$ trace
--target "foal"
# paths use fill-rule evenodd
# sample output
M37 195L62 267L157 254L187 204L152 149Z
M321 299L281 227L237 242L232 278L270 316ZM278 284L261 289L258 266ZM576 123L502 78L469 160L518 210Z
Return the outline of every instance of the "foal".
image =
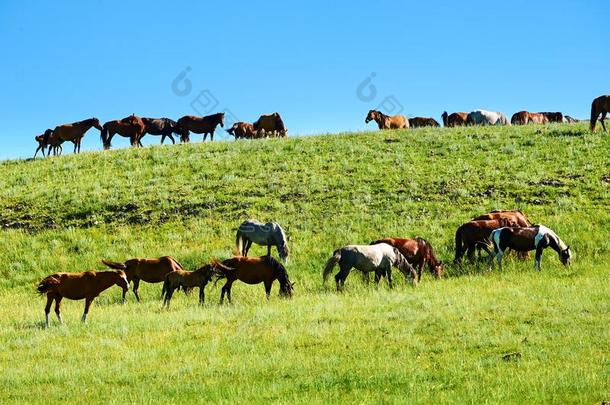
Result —
M45 307L45 326L49 327L49 316L50 310L53 300L55 300L55 311L61 324L62 320L60 309L60 305L63 298L67 298L73 300L78 300L85 299L85 307L81 322L85 322L92 301L103 291L114 285L120 286L123 290L123 295L128 290L129 284L126 275L123 271L105 271L101 272L89 271L90 272L70 273L55 273L43 279L37 286L37 290L41 295L47 293L47 303Z
M196 270L191 272L178 269L167 274L162 289L162 298L164 298L163 306L168 308L173 294L176 289L182 288L185 292L192 289L192 288L199 287L199 303L203 304L205 300L205 287L211 280L216 266L221 267L222 263L215 263L211 265L208 264ZM231 270L227 268L226 270Z

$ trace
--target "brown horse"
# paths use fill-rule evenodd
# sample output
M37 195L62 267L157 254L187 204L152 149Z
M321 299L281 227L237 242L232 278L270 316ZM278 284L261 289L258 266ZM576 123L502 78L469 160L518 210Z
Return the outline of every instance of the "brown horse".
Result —
M204 135L203 140L204 142L206 140L208 133L212 142L213 140L214 131L218 125L224 128L224 113L219 113L203 117L191 116L184 116L178 120L176 127L181 136L181 142L190 142L190 132Z
M504 218L510 219L517 223L517 226L524 227L529 227L533 225L530 220L519 210L495 210L485 214L476 217L472 219L472 221L483 220L492 220Z
M398 249L405 257L417 270L417 281L420 281L424 266L427 264L431 274L440 280L444 272L444 267L442 262L438 260L434 253L432 246L424 239L419 237L414 238L386 238L372 242L371 245L375 244L384 243L388 244Z
M541 114L544 115L547 119L549 123L562 123L564 118L562 113L560 112L541 112L537 114Z
M89 271L90 272L68 273L55 273L43 279L37 286L37 290L41 295L47 293L47 302L45 308L45 326L49 327L49 314L52 303L55 299L55 311L61 324L62 320L60 309L60 305L63 298L74 300L78 300L85 299L85 308L82 317L82 321L85 322L92 301L103 291L116 284L123 289L123 295L128 290L129 284L126 275L123 271L105 271L101 272Z
M547 124L550 122L548 116L542 113L528 113L529 123L540 124ZM561 122L563 122L562 121L558 121ZM563 116L562 119L563 120Z
M595 128L598 118L605 132L607 132L604 122L608 112L610 112L610 95L603 95L593 100L591 107L590 127L591 131L595 131ZM601 118L599 117L601 113Z
M136 258L128 260L123 263L112 262L108 260L102 259L103 264L113 269L124 271L129 282L133 281L133 291L138 303L140 300L138 290L140 281L151 283L157 283L164 282L167 274L173 271L184 270L180 263L170 256L164 256L156 259L144 259ZM126 295L126 291L123 292L123 302L125 301Z
M58 126L53 130L52 134L56 141L56 142L62 143L68 141L72 142L74 145L74 153L79 153L80 151L82 139L87 131L92 127L94 127L101 131L102 131L98 118L91 118L82 121Z
M225 293L229 302L231 302L231 288L234 281L239 280L249 285L264 283L267 300L270 295L273 281L278 280L280 287L280 296L285 297L291 297L293 293L293 289L294 283L290 282L287 272L283 265L271 256L253 257L236 256L230 259L224 260L221 266L215 266L215 274L219 279L224 278L228 280L222 288L220 303L224 302Z
M115 120L109 121L104 124L100 134L104 149L110 149L111 145L111 141L115 134L130 138L130 144L135 147L142 146L140 139L143 135L145 131L145 125L141 118L133 114L120 120Z
M457 230L455 236L455 254L454 263L460 263L463 256L467 253L469 260L474 262L474 256L476 248L482 249L489 253L491 243L489 238L492 231L499 228L506 227L518 227L518 225L514 220L507 218L489 220L478 220L470 221L460 226Z
M45 150L47 146L46 142L45 144L45 139L47 139L48 140L51 135L53 131L54 130L48 129L41 135L39 135L35 136L35 140L38 144L38 146L35 152L35 154L33 158L36 158L37 153L41 150L43 157L45 157Z
M259 138L259 132L255 130L253 124L248 123L244 122L235 122L230 129L226 130L226 132L235 137L236 140L241 138L246 139L254 139Z
M443 126L448 127L466 126L467 122L468 112L455 112L448 115L446 111L442 113Z
M440 127L439 123L435 120L433 118L425 117L414 117L408 119L410 128L431 127Z
M203 304L205 300L205 286L211 281L212 277L215 273L215 268L223 268L226 272L233 269L226 267L220 262L215 261L211 264L208 264L194 271L186 271L178 269L167 274L163 286L162 293L162 297L164 300L163 306L168 307L175 290L181 288L186 292L196 287L200 288L199 295L199 303Z
M377 124L380 130L389 129L398 129L409 128L409 122L405 116L401 115L388 116L379 111L375 110L370 110L367 115L365 121L368 125L369 122L374 120Z
M529 112L527 111L520 111L516 113L511 117L511 124L514 125L527 125L529 122Z
M281 117L279 113L275 112L267 115L261 115L258 120L253 123L253 128L257 133L257 137L261 138L265 136L278 137L287 137L288 130L287 130Z

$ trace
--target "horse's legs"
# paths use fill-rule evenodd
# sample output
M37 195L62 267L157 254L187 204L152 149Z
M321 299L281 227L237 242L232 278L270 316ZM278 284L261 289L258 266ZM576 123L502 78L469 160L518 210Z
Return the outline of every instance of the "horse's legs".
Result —
M77 143L76 141L72 141L74 145L74 150L73 154L74 152L76 155L77 151Z
M173 137L171 133L169 134L168 135L168 136L172 142L172 144L175 144L176 143L174 138Z
M605 132L607 132L607 129L606 129L604 121L606 117L607 113L608 112L604 111L601 116L601 117L600 121Z
M253 242L251 240L247 239L244 245L243 254L243 256L247 256L249 251L251 247Z
M539 245L536 250L534 266L535 269L540 270L541 270L541 259L544 248L545 247Z
M168 286L168 288L166 292L164 301L163 305L164 307L169 308L169 306L171 299L173 295L174 290L173 286Z
M267 300L269 300L272 287L273 280L269 281L265 281L264 284L266 295Z
M220 304L223 304L225 295L225 293L230 304L231 300L231 286L232 282L231 280L227 280L227 281L223 287L222 286L221 295Z
M55 298L55 312L58 318L60 324L62 324L63 323L61 314L60 309L60 305L63 297L59 295Z
M200 288L199 293L199 304L202 305L204 304L205 300L205 284L202 284L198 287Z
M393 287L393 282L391 264L384 269L384 270L386 274L388 281L389 288L392 289Z
M425 267L426 262L424 258L421 258L417 268L417 281L420 282L423 271L424 265Z
M54 298L51 294L47 294L47 302L45 308L45 327L48 328L49 326L49 315L51 306Z
M268 247L267 254L268 257L272 256L271 255L271 245L269 242L267 246Z
M133 281L133 291L136 298L139 303L141 301L139 296L138 291L140 280L139 278L134 278Z
M89 308L93 300L93 298L86 298L85 307L84 312L82 316L82 322L86 322L86 318L89 311Z
M337 291L341 291L344 285L346 279L350 272L352 267L351 264L347 264L340 261L339 263L340 267L340 271L335 275L335 279L336 283Z

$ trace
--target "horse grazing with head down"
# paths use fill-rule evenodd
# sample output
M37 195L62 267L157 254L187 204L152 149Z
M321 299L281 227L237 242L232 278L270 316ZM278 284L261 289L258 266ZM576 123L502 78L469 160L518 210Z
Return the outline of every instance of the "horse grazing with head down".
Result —
M444 272L444 266L442 262L437 259L432 247L425 239L418 237L414 238L387 238L378 240L371 243L371 245L385 243L398 249L403 256L412 264L417 268L417 282L421 281L421 276L424 267L427 263L430 273L440 280Z
M81 141L85 134L90 128L94 127L102 132L102 128L97 118L91 118L85 120L69 124L66 124L55 127L52 132L52 135L59 144L68 141L72 142L74 145L74 153L80 153Z
M455 112L449 115L445 110L441 116L443 121L443 125L446 127L467 126L467 122L468 112Z
M455 236L455 254L454 263L460 263L464 255L467 254L470 261L474 261L475 249L482 249L490 253L490 235L493 230L503 227L518 227L519 225L513 219L505 218L488 220L476 220L470 221L460 226L457 230Z
M123 263L118 263L102 259L102 263L110 268L118 270L124 271L129 282L133 281L133 292L138 302L140 302L140 298L138 294L140 280L149 283L157 283L164 282L167 274L173 271L183 270L183 266L172 257L168 256L165 256L153 259L137 258L128 260ZM123 302L125 302L126 296L126 291L123 292Z
M213 140L214 131L218 125L224 128L224 113L218 113L204 117L192 116L184 116L179 119L177 123L177 129L181 136L181 142L190 142L190 132L204 135L203 140L204 142L206 140L208 133L212 142Z
M542 253L545 248L550 247L557 252L560 260L565 266L569 266L571 261L571 249L552 230L542 225L535 225L531 227L505 227L495 230L491 234L491 239L493 244L494 250L489 256L488 262L491 270L493 263L495 257L501 271L502 267L501 263L505 250L509 248L521 252L536 251L534 267L540 271Z
M174 133L180 136L177 126L176 122L168 118L144 118L143 116L142 121L145 127L140 139L145 135L148 134L157 136L161 135L161 144L163 144L166 137L168 137L174 145L175 143L174 137L171 135Z
M475 110L468 114L467 119L467 125L511 125L507 118L503 113L499 112L495 112L483 110Z
M541 114L545 116L547 120L547 123L563 123L564 119L563 113L559 112L540 112L536 114ZM531 114L535 114L537 113L533 113Z
M103 291L114 285L117 285L122 288L124 293L128 290L129 286L126 275L123 271L105 271L101 272L89 271L90 272L70 273L55 273L43 279L37 286L37 291L41 294L47 294L47 302L45 308L45 326L49 327L49 316L51 305L55 300L55 311L60 323L62 322L60 307L61 302L63 298L74 300L78 300L85 299L85 308L81 320L85 322L92 301Z
M258 120L253 123L253 129L256 131L258 139L266 136L277 137L286 137L288 132L281 117L279 113L275 112L274 113L265 115L266 114L261 115Z
M261 132L255 130L254 125L249 123L243 122L237 122L232 125L233 126L225 131L236 138L234 140L243 139L254 139L261 138L264 134Z
M400 115L388 116L377 110L370 110L367 115L365 122L367 125L370 121L374 121L377 123L379 130L392 129L400 129L409 128L409 122L404 115Z
M112 138L117 134L130 139L130 145L134 147L141 147L142 145L139 139L143 136L145 129L145 125L141 118L133 114L120 120L109 121L104 124L100 135L104 149L110 149Z
M414 117L408 119L410 128L431 127L440 127L440 125L437 121L432 118L426 117Z
M603 95L594 99L591 106L590 127L591 131L595 131L596 124L599 118L599 120L602 126L603 130L607 132L604 122L608 112L610 112L610 95Z
M398 268L406 278L411 279L413 285L417 285L417 272L397 248L385 243L371 245L349 245L336 250L326 263L323 273L323 281L324 283L335 266L339 263L340 270L335 276L337 291L342 291L346 279L353 267L364 273L375 272L375 282L378 283L381 276L387 275L389 287L392 288L392 266Z
M231 301L231 292L232 284L237 280L251 285L263 283L264 285L267 299L269 299L273 282L277 279L280 285L279 296L288 298L292 297L294 283L290 282L288 274L284 266L271 256L250 257L237 256L218 263L214 266L214 272L218 279L227 279L226 283L222 288L220 303L223 304L225 295L230 303Z
M255 220L248 220L239 225L236 235L236 247L238 254L246 256L253 243L267 247L267 256L271 256L271 246L276 246L281 260L285 262L288 260L289 252L286 234L280 225L275 222L268 222L264 224Z

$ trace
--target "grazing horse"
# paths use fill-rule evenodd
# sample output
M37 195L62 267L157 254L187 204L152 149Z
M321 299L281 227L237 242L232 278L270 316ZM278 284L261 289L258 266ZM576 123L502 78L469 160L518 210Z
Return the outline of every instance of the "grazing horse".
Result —
M448 115L445 110L441 116L443 121L443 125L446 127L467 126L467 122L468 112L455 112Z
M372 242L371 245L385 243L398 249L405 258L417 268L417 282L421 281L421 277L424 266L427 264L431 274L440 280L444 272L444 266L442 262L438 260L434 253L432 246L424 239L419 237L414 238L386 238Z
M440 127L439 123L435 120L433 118L425 117L414 117L408 119L410 128L431 127Z
M483 110L475 110L468 114L467 119L467 125L511 125L507 118L503 113L499 112L495 112Z
M208 133L212 142L213 140L214 131L218 125L224 128L224 113L218 113L204 117L192 116L184 116L179 119L177 123L178 132L180 133L182 142L190 142L190 132L204 135L203 140L204 142L206 140Z
M225 131L236 138L235 140L242 138L247 139L254 139L259 138L259 132L254 129L254 125L249 123L243 122L237 122L229 129Z
M89 271L88 272L70 273L65 272L52 274L43 279L37 286L37 290L41 295L46 293L47 297L47 302L45 308L45 326L49 327L49 314L52 303L55 299L55 311L60 323L62 323L62 319L60 311L60 305L63 298L74 300L78 300L85 299L85 308L81 320L85 322L92 301L103 291L116 284L123 289L123 295L128 290L129 284L126 275L123 271L105 271L101 272Z
M138 291L140 281L151 283L157 283L164 282L167 274L173 271L183 270L182 265L173 258L169 256L152 259L144 259L136 258L128 260L123 263L118 263L102 259L102 263L110 268L124 271L129 282L133 281L133 292L138 302L140 302ZM123 292L123 302L125 302L126 296L126 291Z
M529 122L529 112L525 111L520 111L516 113L511 117L511 124L514 125L527 125Z
M35 140L38 144L38 146L35 152L35 154L33 158L36 158L38 151L42 152L43 157L45 157L45 150L47 146L48 145L44 142L49 139L53 131L54 130L48 129L41 135L39 135L35 136ZM50 154L50 150L49 148L49 153L47 154Z
M562 113L560 112L541 112L537 114L541 114L546 117L548 122L553 123L562 123L564 118Z
M560 261L566 266L570 266L571 256L571 249L552 230L542 225L533 225L535 226L524 228L504 227L493 231L491 235L494 251L489 256L488 263L491 271L493 264L493 259L496 258L500 271L502 268L502 257L506 249L510 248L519 252L525 252L533 250L536 251L534 267L540 271L542 253L545 248L550 247L558 253Z
M379 111L375 110L370 110L367 115L365 122L367 125L370 121L374 121L377 123L379 130L390 129L398 129L409 128L409 122L405 116L401 115L388 116Z
M264 224L255 220L246 220L239 227L236 234L236 249L240 255L246 256L253 243L267 247L267 256L271 256L271 246L276 246L281 260L287 262L289 254L287 242L287 238L283 229L277 222L268 222Z
M161 135L161 144L163 144L166 137L169 137L173 144L175 144L175 141L172 135L174 133L180 135L178 131L177 124L176 122L168 118L144 118L143 116L142 121L145 127L143 132L140 138L147 134L154 135L158 136Z
M177 269L167 274L162 289L162 299L164 299L163 306L168 307L168 309L174 290L182 288L185 292L199 286L199 303L203 304L205 300L205 286L211 281L215 267L224 267L224 270L228 271L233 270L220 263L215 261L211 264L208 264L194 271L186 271L179 269Z
M288 274L284 266L271 256L253 257L237 256L223 261L214 267L214 272L218 279L224 279L228 280L222 288L220 303L223 304L225 295L230 303L231 301L231 292L232 284L237 280L251 285L263 283L264 285L267 299L269 299L273 282L277 279L280 285L279 295L282 297L292 298L294 283L290 282Z
M139 139L143 136L145 129L145 125L142 119L133 114L120 120L109 121L104 124L100 135L103 145L106 150L111 148L111 141L115 134L130 138L130 144L135 147L142 146Z
M349 245L336 250L326 263L323 273L323 281L325 282L331 272L338 262L340 270L335 276L337 291L341 291L344 285L346 279L353 267L364 273L375 272L375 282L378 283L381 275L387 275L389 287L392 288L392 274L391 270L392 266L396 267L402 272L404 276L412 280L413 285L417 285L417 272L397 248L385 243L371 245Z
M542 113L528 113L529 123L538 124L547 124L550 122L548 116Z
M529 227L533 225L526 216L519 210L495 210L485 214L483 214L472 219L472 221L483 220L494 220L504 218L510 219L514 221L519 227Z
M271 136L286 137L288 132L281 117L279 113L275 112L267 115L261 115L258 120L253 123L253 128L257 133L257 137L261 138L265 136Z
M564 118L564 122L569 123L578 123L579 121L579 120L572 117L568 115L565 115Z
M590 127L591 131L595 131L595 128L598 118L605 132L607 132L604 122L608 112L610 112L610 95L603 95L594 99L591 106ZM599 117L601 113L601 118Z
M102 131L98 118L91 118L82 121L58 126L53 130L52 135L55 138L56 142L62 143L68 141L72 142L74 145L74 153L80 153L81 143L82 139L87 131L92 127Z
M507 218L501 218L490 220L478 220L470 221L460 226L457 230L455 236L455 254L454 263L460 263L463 256L467 253L469 260L474 262L474 255L477 248L482 249L490 253L489 245L491 232L496 229L503 227L518 227L518 225L513 219Z

